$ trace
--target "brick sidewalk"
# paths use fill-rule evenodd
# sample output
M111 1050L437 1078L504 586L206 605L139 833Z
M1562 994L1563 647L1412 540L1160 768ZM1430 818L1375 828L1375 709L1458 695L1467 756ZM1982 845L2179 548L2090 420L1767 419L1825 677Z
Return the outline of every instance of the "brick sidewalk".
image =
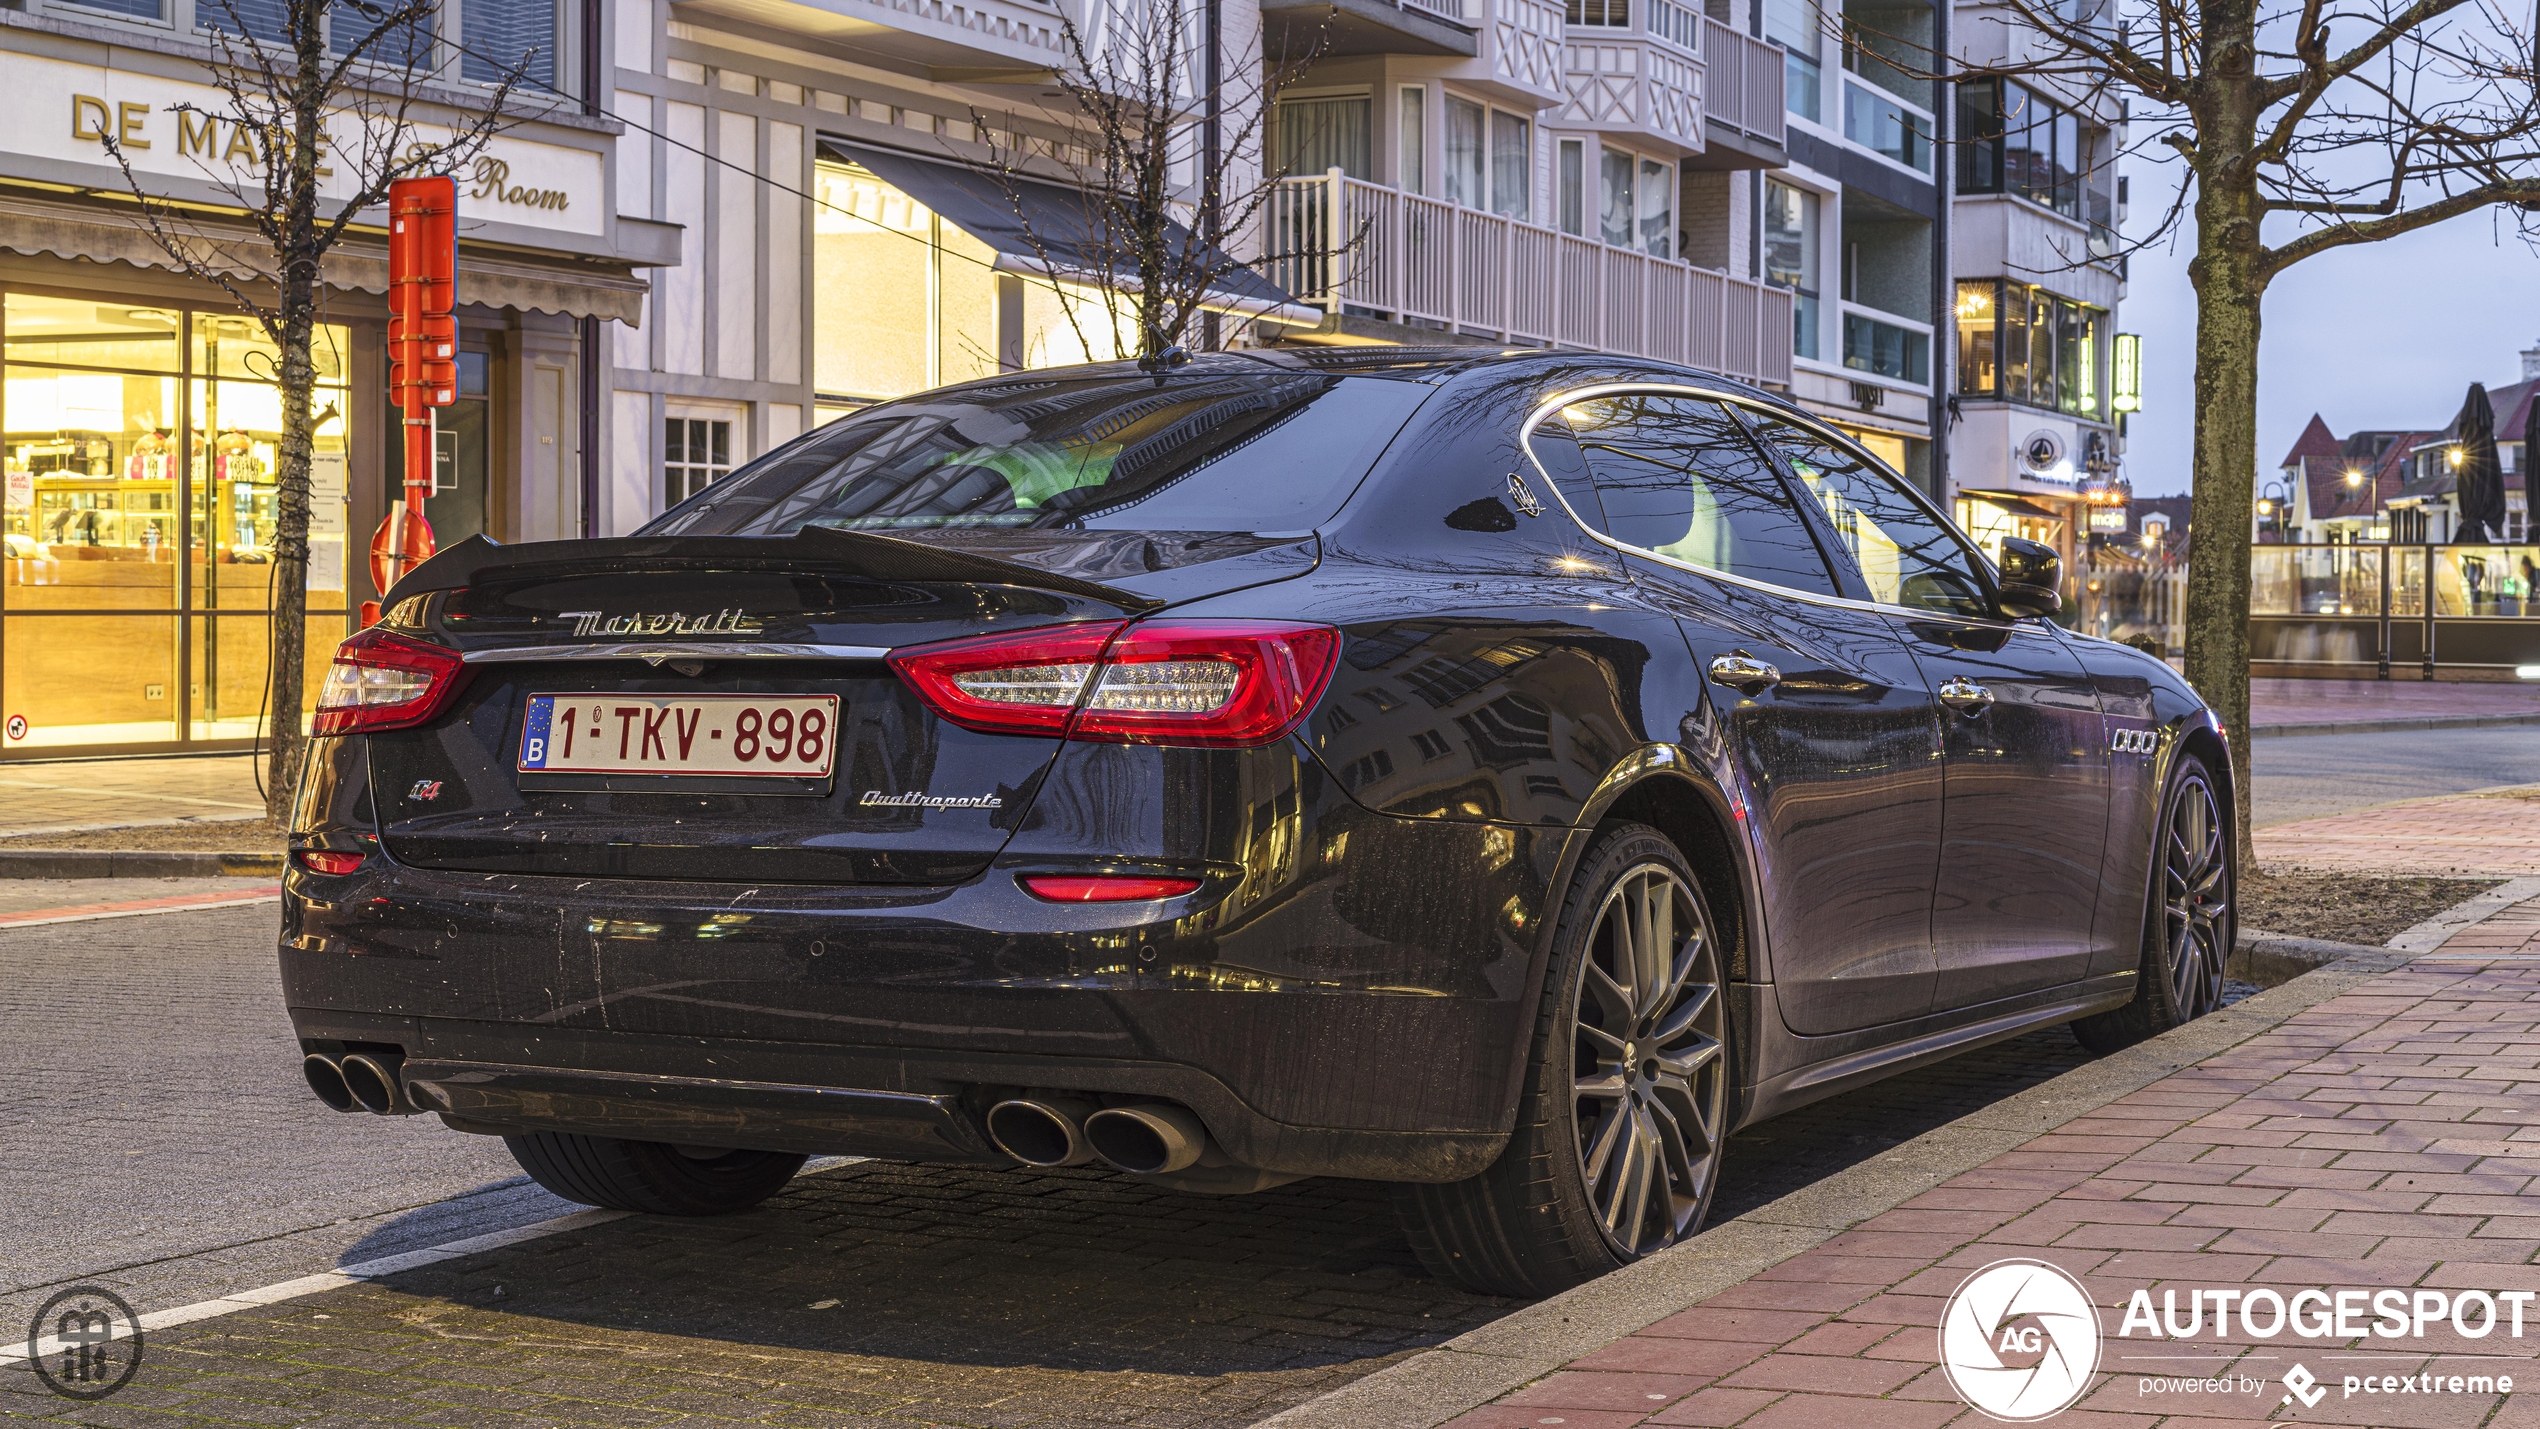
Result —
M2253 838L2259 863L2270 867L2367 873L2384 876L2487 876L2507 878L2540 874L2540 789L2520 789L2414 800L2256 829Z
M2054 1423L2072 1429L2267 1420L2398 1426L2540 1425L2540 1334L2536 1313L2518 1341L2501 1332L2469 1340L2437 1323L2423 1340L2262 1338L2207 1332L2189 1343L2115 1334L2132 1293L2230 1289L2540 1292L2540 995L2540 900L2456 934L2444 950L2365 979L2220 1053L2192 1063L1451 1422L1455 1429L1620 1429L1640 1423L1756 1429L1910 1429L1991 1423L1964 1405L1938 1368L1938 1330L1947 1296L1978 1267L2012 1256L2044 1260L2080 1278L2101 1310L2104 1346L2096 1383ZM2525 1393L2345 1394L2345 1378L2478 1376L2512 1375ZM2314 1407L2287 1406L2283 1378L2297 1361L2328 1391ZM2219 1380L2229 1371L2247 1393L2147 1393L2162 1380Z
M0 764L0 837L140 824L260 818L265 806L256 786L257 762L240 755L204 756Z

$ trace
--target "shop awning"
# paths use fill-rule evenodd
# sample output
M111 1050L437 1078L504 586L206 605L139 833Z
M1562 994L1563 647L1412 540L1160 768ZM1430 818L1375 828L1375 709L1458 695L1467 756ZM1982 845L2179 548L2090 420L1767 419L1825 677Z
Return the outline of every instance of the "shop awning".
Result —
M819 141L822 156L859 165L997 252L996 268L1028 276L1088 282L1120 267L1106 248L1099 219L1085 195L1057 184L1017 178L1011 195L1001 180L958 165L825 136ZM1281 289L1247 268L1235 267L1225 273L1202 306L1220 311L1296 324L1319 324L1323 310L1296 302ZM1215 267L1230 262L1177 223L1170 230L1167 242Z
M459 295L462 303L638 323L647 284L624 264L547 264L524 257L493 257L461 248ZM132 215L112 209L17 195L0 195L0 251L171 270L175 265ZM325 283L336 288L384 294L388 289L385 245L365 238L347 240L330 253L322 270ZM265 280L268 270L253 262L254 235L241 234L230 246L237 248L236 260L222 266L231 277ZM204 255L218 261L220 245L205 243Z
M1975 490L1961 490L1962 496L1983 501L2008 513L2064 523L2070 519L2067 515L2038 505L2019 496Z

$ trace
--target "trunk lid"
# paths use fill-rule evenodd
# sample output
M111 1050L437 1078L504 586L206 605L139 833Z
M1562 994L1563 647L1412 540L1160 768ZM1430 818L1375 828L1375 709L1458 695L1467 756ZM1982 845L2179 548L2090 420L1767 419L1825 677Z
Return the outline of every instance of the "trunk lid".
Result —
M813 529L790 538L644 537L503 547L473 539L420 568L391 592L390 627L451 646L468 660L469 679L450 711L430 725L369 736L380 831L388 854L409 865L447 870L621 879L849 885L956 883L978 875L1006 843L1060 745L1057 739L976 733L939 718L884 662L889 649L1003 630L1118 619L1184 600L1300 574L1316 563L1314 540L1217 533L1001 532L882 537ZM525 774L517 768L535 695L617 716L610 738L629 738L623 711L694 697L835 697L834 762L827 780Z

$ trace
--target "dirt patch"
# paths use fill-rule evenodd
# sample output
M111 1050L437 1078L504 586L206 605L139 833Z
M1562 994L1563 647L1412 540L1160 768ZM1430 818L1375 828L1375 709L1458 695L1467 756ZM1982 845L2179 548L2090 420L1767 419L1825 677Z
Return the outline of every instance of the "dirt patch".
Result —
M207 821L35 835L0 840L0 850L73 849L154 852L280 853L285 848L286 826L260 819Z
M2263 872L2244 875L2239 886L2239 925L2279 935L2379 946L2398 933L2501 883L2493 879L2384 878L2338 873Z

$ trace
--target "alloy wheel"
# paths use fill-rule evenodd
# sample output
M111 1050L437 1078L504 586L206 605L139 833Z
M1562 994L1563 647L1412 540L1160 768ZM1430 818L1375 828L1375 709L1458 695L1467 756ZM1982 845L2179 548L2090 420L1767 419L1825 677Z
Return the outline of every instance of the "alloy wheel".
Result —
M2227 832L2210 785L2203 778L2192 775L2184 781L2170 813L2164 839L2164 901L2171 990L2181 1018L2190 1020L2212 1010L2219 1003L2233 891L2228 866Z
M1716 939L1690 886L1669 866L1651 861L1629 869L1609 891L1588 939L1573 1012L1573 1126L1587 1196L1604 1237L1626 1258L1645 1256L1695 1231L1717 1173L1725 1107L1724 1011Z

